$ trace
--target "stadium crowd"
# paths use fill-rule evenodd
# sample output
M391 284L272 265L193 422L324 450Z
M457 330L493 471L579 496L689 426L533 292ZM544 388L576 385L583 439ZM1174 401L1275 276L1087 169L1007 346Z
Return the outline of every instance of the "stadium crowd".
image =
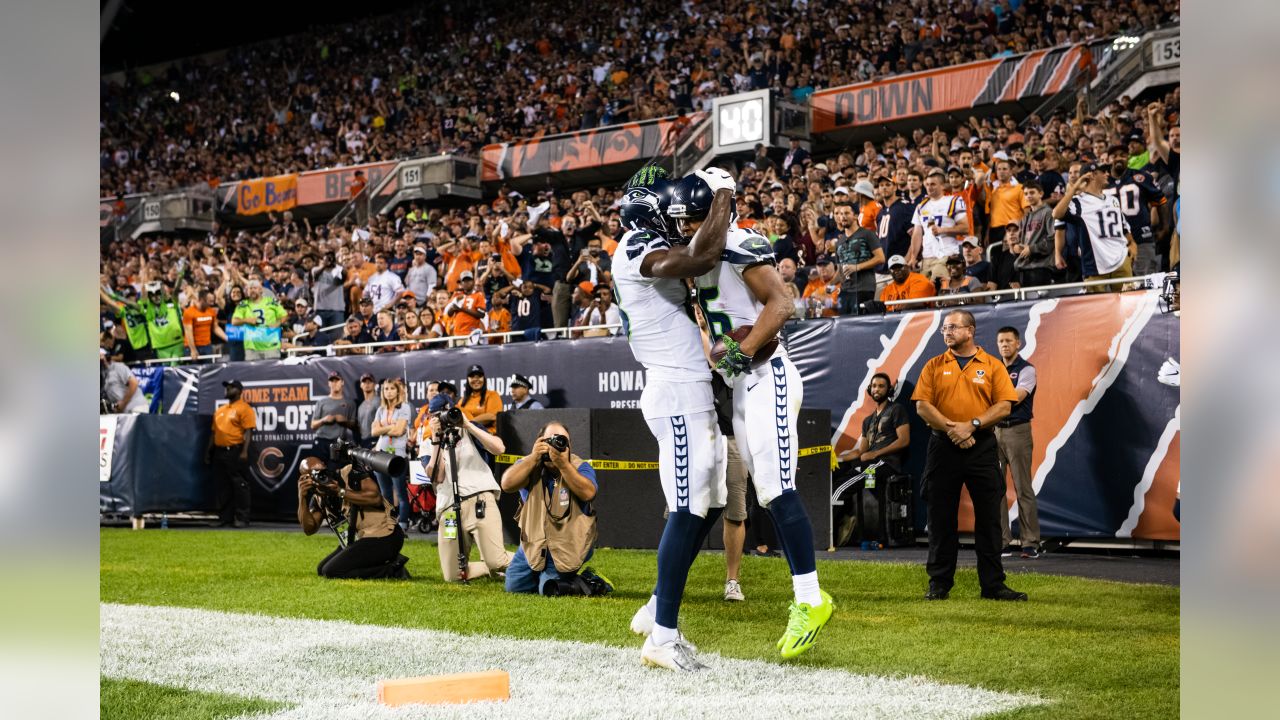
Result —
M483 342L482 333L513 333L494 342L540 339L550 328L570 328L569 336L614 333L620 317L610 289L610 255L623 233L618 212L620 187L527 196L505 189L495 199L462 209L397 207L391 215L372 217L368 224L313 225L283 212L265 232L231 232L218 228L201 238L149 237L106 244L102 256L103 345L119 360L208 355L218 343L232 359L278 356L283 348L382 342L374 353ZM1088 275L1079 253L1086 234L1060 222L1064 241L1058 253L1049 211L1088 162L1110 175L1108 189L1138 198L1127 221L1139 246L1132 270L1136 276L1177 265L1171 209L1180 170L1179 88L1146 105L1124 97L1093 115L1060 110L1044 118L972 117L958 126L892 136L817 162L800 151L771 157L763 150L734 170L739 182L737 222L769 237L796 306L796 318L865 312L867 302L1072 281ZM924 205L946 208L939 219L917 209Z
M150 192L425 154L475 153L486 144L706 109L714 96L766 87L802 102L815 90L1155 27L1178 18L1179 0L949 0L840 1L834 0L685 0L679 4L639 0L604 11L586 0L539 0L499 6L474 0L453 0L442 8L433 5L344 25L317 28L265 43L235 48L214 59L187 59L156 72L127 70L122 83L104 80L101 89L100 187L103 196Z

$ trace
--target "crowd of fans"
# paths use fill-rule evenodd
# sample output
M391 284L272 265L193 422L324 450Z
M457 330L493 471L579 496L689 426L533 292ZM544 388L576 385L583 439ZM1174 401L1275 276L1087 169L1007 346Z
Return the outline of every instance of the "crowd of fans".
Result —
M706 109L714 96L766 87L801 102L818 89L1151 28L1178 18L1179 0L912 0L839 2L835 0L688 0L678 3L643 0L606 6L584 0L539 0L499 5L473 0L453 0L442 8L434 3L403 13L312 30L262 44L232 49L215 61L185 59L156 74L130 71L124 84L104 81L101 90L100 188L104 196L156 191L425 154L476 152L486 144Z
M610 286L610 257L623 233L618 214L620 187L525 197L513 190L462 210L400 206L389 216L374 216L367 225L313 226L284 212L266 232L231 232L218 228L201 238L153 237L109 243L102 255L103 346L126 363L147 357L206 356L219 346L232 359L278 356L284 348L331 346L328 352L392 352L477 343L539 340L555 327L563 337L617 332L619 317ZM1082 273L1078 249L1088 238L1067 236L1061 249L1053 243L1054 224L1045 217L1086 163L1097 163L1116 186L1137 181L1147 229L1128 219L1140 249L1135 275L1166 269L1178 263L1172 206L1180 170L1179 88L1147 104L1124 98L1094 113L1058 111L1046 118L971 118L958 126L898 135L817 162L798 147L772 156L760 147L752 160L732 169L739 181L737 223L763 233L773 245L800 318L883 310L875 302L1079 280ZM948 208L937 225L925 207ZM386 343L372 348L342 348L364 343ZM938 232L932 243L920 237L928 230Z

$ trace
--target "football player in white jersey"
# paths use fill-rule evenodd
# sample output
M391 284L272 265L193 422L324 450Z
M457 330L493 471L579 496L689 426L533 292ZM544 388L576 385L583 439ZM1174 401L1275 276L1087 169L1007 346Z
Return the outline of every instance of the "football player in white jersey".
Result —
M700 304L715 341L722 342L727 352L716 366L733 388L733 432L755 487L759 504L768 510L791 570L795 597L786 631L776 644L784 658L793 658L811 648L835 609L830 595L820 589L816 572L813 531L794 482L799 449L797 421L803 398L803 384L783 345L774 343L779 331L792 314L793 307L776 267L774 252L767 239L754 230L730 227L720 263L696 280ZM689 175L677 182L668 211L682 235L705 232L712 195L711 190L701 176ZM729 333L750 324L749 334L736 340Z
M621 214L627 230L614 253L612 270L623 327L635 357L646 369L646 383L640 402L645 419L658 442L661 485L670 511L658 550L658 575L653 597L637 611L631 623L634 632L647 635L641 654L643 664L681 671L693 671L706 668L696 659L696 648L678 632L678 613L689 570L702 543L724 507L728 494L719 458L724 442L718 432L709 369L702 350L701 334L686 308L688 293L685 280L712 269L722 253L733 204L734 180L722 170L704 172L704 186L709 188L705 229L686 245L670 230L665 212L671 185L660 166L647 166L634 176L622 201Z

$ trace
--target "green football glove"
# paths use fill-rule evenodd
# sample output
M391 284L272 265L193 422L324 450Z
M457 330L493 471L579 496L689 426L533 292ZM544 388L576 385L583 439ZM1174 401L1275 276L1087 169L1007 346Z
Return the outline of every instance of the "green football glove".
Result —
M739 375L747 373L750 369L751 357L742 352L740 343L726 335L720 338L727 351L725 356L717 363L716 368L724 373L727 378L731 379Z

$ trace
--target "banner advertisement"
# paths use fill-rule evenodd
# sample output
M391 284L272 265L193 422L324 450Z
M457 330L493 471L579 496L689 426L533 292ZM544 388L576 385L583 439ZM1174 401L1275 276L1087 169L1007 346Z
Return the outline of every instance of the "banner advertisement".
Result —
M1157 311L1155 291L968 306L978 321L977 343L994 354L996 330L1007 325L1023 333L1023 356L1037 367L1032 472L1038 496L1042 533L1047 537L1126 537L1177 541L1180 527L1173 514L1178 482L1178 388L1159 384L1156 373L1167 358L1179 359L1179 320ZM331 369L345 376L350 395L361 373L405 378L415 410L424 403L428 380L448 380L464 391L466 369L478 363L486 370L488 389L509 400L508 385L515 372L530 377L534 395L550 408L637 408L647 378L623 338L612 337L419 351L394 355L259 362L201 366L198 383L175 377L179 369L166 369L168 386L198 388L197 413L209 417L223 396L222 380L241 379L247 399L258 408L259 422L250 460L260 492L283 496L291 503L297 464L313 442L308 424L312 405ZM912 441L907 469L919 485L929 433L909 398L926 360L945 351L939 331L943 309L915 313L805 321L787 326L787 347L804 380L804 407L830 410L835 451L851 448L871 410L864 391L873 372L884 371L896 382L896 398L912 417ZM169 400L171 411L191 412L190 404ZM918 504L917 528L924 528L923 503ZM961 523L972 523L967 497Z
M529 139L485 146L482 151L481 179L485 182L587 169L613 164L641 161L657 155L662 151L672 152L683 130L701 120L701 113L604 127L573 133L549 136L535 136Z
M1110 43L1109 39L1085 45L1066 46L904 75L816 92L810 99L812 132L819 133L865 125L877 125L924 115L949 112L969 113L977 107L1053 95L1069 87L1082 73L1095 66Z
M396 161L385 162L315 171L303 173L298 176L298 204L306 206L336 202L346 203L351 198L351 187L355 179L355 171L363 171L368 188L371 192L397 165ZM385 195L394 194L397 183L393 179L380 194Z
M396 161L382 162L312 171L284 177L295 177L292 207L349 202L351 195L351 187L355 180L355 171L363 171L369 190L377 186L397 165ZM241 209L249 206L241 203L241 196L245 186L277 178L261 178L253 180L223 184L217 188L218 212L233 212L243 215L257 214L269 210L282 210L286 207L263 208L250 212ZM395 193L397 182L393 179L379 194L384 196Z
M243 215L253 215L269 212L278 212L295 207L298 203L298 175L290 174L265 178L261 178L239 182L236 186L236 213Z

